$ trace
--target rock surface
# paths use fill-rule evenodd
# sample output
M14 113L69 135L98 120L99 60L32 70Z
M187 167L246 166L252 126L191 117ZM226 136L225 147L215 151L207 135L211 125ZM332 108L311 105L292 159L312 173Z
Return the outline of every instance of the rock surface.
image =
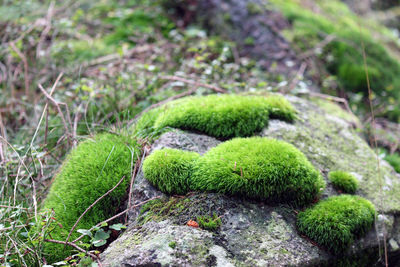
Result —
M144 178L142 172L136 179L133 198L135 204L154 196L163 196L162 200L147 206L143 214L136 210L130 213L130 224L126 232L109 246L101 255L103 266L328 266L353 263L357 266L370 266L379 261L377 236L381 240L386 232L392 265L399 264L400 246L400 178L385 161L380 161L380 176L377 170L377 158L366 142L359 136L354 128L354 118L330 103L318 101L314 102L296 97L287 97L299 113L297 120L292 124L277 120L271 120L268 127L258 135L277 138L291 143L301 150L322 174L327 182L327 187L322 197L339 194L327 180L328 171L343 170L353 173L360 180L360 188L356 193L374 202L378 212L376 227L364 237L356 241L343 257L334 257L296 232L295 222L297 210L287 205L271 206L263 203L225 196L213 193L191 193L183 197L167 197L151 186ZM153 144L153 150L165 147L177 148L203 153L209 148L217 145L220 141L207 136L177 131L164 134ZM216 214L221 218L222 224L217 231L209 231L186 226L187 221L197 219L195 217Z

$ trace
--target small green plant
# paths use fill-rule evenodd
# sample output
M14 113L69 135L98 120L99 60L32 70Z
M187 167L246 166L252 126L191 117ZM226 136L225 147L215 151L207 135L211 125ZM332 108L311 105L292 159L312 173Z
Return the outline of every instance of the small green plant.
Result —
M138 152L137 145L134 141L124 137L110 134L100 134L79 144L67 157L56 176L43 205L42 210L54 210L55 226L49 236L43 237L64 241L66 240L70 230L78 218L91 204L113 187L125 176L125 178L117 188L88 211L78 225L76 229L89 229L94 225L108 218L115 213L115 208L123 201L123 197L126 193L126 189L134 162L135 156ZM71 250L68 246L65 250L63 244L47 243L44 246L45 256L48 262L61 260L70 255ZM75 231L72 235L71 239L77 238L81 233Z
M347 195L341 195L339 196L334 196L319 202L314 206L298 214L297 225L299 232L305 235L334 254L338 254L344 251L353 243L355 239L363 235L370 230L373 225L375 214L375 208L371 202L359 196Z
M396 152L397 153L393 153L395 154L385 156L385 158L384 159L394 168L397 173L400 173L400 154Z
M156 151L147 157L143 165L143 170L146 178L162 192L170 194L186 194L189 190L189 180L192 174L194 162L201 156L198 153L185 151L174 149L164 149Z
M151 129L154 131L169 127L197 131L219 138L225 138L251 136L256 132L261 131L268 123L269 118L276 118L291 121L295 120L295 111L291 104L283 97L278 95L274 95L269 97L230 95L210 95L202 97L187 97L173 101L146 114L139 120L135 128L135 133L145 132Z
M258 199L272 203L291 203L301 205L305 205L316 199L324 188L325 184L321 176L304 155L304 154L292 145L286 142L268 138L252 137L250 138L238 138L225 142L210 150L202 157L197 162L193 175L191 188L196 190L205 191L212 191L219 192L231 195L238 195L254 199Z
M176 247L176 241L173 241L169 243L168 246L173 249L177 248Z
M196 219L198 223L200 228L205 229L203 230L215 231L220 227L222 223L220 218L218 217L216 213L213 213L213 216L206 215L202 216L198 216Z
M341 191L345 193L351 193L351 194L355 193L358 188L358 182L356 178L351 174L343 171L333 171L329 173L329 178L332 183L336 189Z

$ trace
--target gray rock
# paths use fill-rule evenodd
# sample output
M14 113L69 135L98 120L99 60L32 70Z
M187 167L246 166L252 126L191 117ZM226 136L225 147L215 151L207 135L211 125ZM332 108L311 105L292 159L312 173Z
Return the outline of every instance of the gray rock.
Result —
M298 111L298 119L292 124L276 120L271 120L268 127L260 135L281 139L291 143L301 150L323 175L328 185L322 197L338 194L327 179L328 172L334 170L343 170L353 173L360 182L360 188L357 193L372 201L377 208L378 214L375 228L354 243L344 256L335 257L296 232L296 215L298 211L288 205L270 206L266 203L226 196L214 193L190 193L185 196L166 197L148 206L143 215L137 210L130 214L130 224L127 230L104 251L101 256L103 266L329 266L355 264L359 266L371 265L379 261L378 239L382 246L383 233L388 241L389 255L394 267L400 256L398 245L400 241L400 180L389 165L382 164L378 175L376 155L354 129L355 119L336 106L332 108L331 104L319 101L315 103L307 100L295 97L287 97ZM191 133L177 131L164 134L153 144L152 151L163 147L178 148L203 153L220 142L216 139ZM187 226L187 222L200 216L217 214L223 224L215 231L209 231ZM136 180L133 199L137 203L153 196L162 194L148 184L142 174ZM379 189L383 187L384 193Z

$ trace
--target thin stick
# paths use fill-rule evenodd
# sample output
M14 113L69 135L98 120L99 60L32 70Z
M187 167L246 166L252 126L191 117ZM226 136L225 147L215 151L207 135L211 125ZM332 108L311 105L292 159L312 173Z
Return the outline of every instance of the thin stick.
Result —
M2 205L0 205L0 208L15 209L19 209L28 210L32 208L26 208L14 206Z
M170 80L179 81L190 84L194 85L197 87L203 87L214 90L215 92L222 93L227 93L227 91L216 86L203 83L196 81L186 79L181 77L175 76L162 76L161 79Z
M102 222L97 224L96 226L99 226L103 224L113 220L117 218L126 213L132 209L144 204L152 200L160 198L160 196L156 196L158 197L154 197L140 203L132 206L112 217Z
M368 96L369 104L371 111L371 117L372 121L371 128L371 132L372 144L375 150L376 157L377 161L378 174L380 183L379 192L381 197L380 200L381 207L383 207L383 193L382 189L383 185L382 183L383 181L381 173L380 162L380 160L378 155L376 152L377 147L378 149L377 140L375 136L375 119L374 108L372 102L372 92L370 84L369 76L368 71L368 66L366 56L365 46L364 41L361 34L361 24L359 23L360 36L362 48L362 51L364 67L367 82L368 92ZM385 223L382 224L383 230L383 236L385 260L385 266L388 267L388 254L386 240L385 227ZM380 245L379 238L379 233L378 236L378 242Z
M0 142L0 164L6 161L3 150L3 142ZM3 125L1 111L0 113L0 135L1 135L5 137L4 125L3 127Z
M29 100L30 98L30 94L29 89L30 83L29 85L28 67L28 62L25 55L17 48L13 42L11 42L10 45L12 49L16 52L21 59L23 63L24 67L24 73L25 89L25 93L28 98Z
M36 58L39 58L42 45L43 41L44 43L45 38L50 31L51 29L51 21L53 14L54 5L54 1L52 1L49 6L47 14L45 20L46 25L40 36L39 43L38 41L36 53Z
M155 199L159 199L160 197L161 196L157 196L152 198L151 198L145 201L139 203L128 208L114 216L110 217L110 218L103 221L99 223L90 229L91 230L96 227L98 227L102 225L103 224L108 223L108 222L113 220L123 215L132 209L140 206L150 201ZM84 237L86 235L82 235L75 240L71 243L75 243Z
M81 102L79 106L79 107L74 119L73 129L72 136L73 142L73 146L76 147L77 143L77 138L76 140L77 133L77 129L78 123L80 119L81 115L80 111L82 104Z
M307 94L321 98L337 102L344 104L346 110L350 113L355 117L357 116L352 112L352 111L349 105L347 100L344 98L337 97L329 95L319 93L315 92L308 92Z
M307 66L308 65L304 62L303 61L298 71L293 78L288 87L288 91L284 93L286 93L292 91L299 81L300 77L302 77L303 76Z
M37 127L34 134L32 139L31 142L30 147L34 146L33 145L34 139L35 139L37 135L42 121L45 113L48 107L48 103L47 101L43 110L42 114ZM51 96L53 93L55 89L63 75L63 73L61 72L56 79L56 80L53 85L49 94Z
M44 239L45 242L49 242L53 243L62 244L74 247L76 249L79 251L84 253L88 255L94 259L97 259L98 257L90 252L83 249L77 245L75 243L62 241L50 239Z
M48 94L44 88L43 88L41 84L40 84L38 85L43 94L50 100L57 109L60 116L62 120L66 133L68 137L69 140L70 136L70 131L64 116L61 109L59 105L62 103L58 103L52 96ZM62 104L64 104L63 102Z
M308 50L298 56L299 59L302 60L311 56L315 54L315 52L317 49L321 49L325 47L327 45L333 41L337 38L335 35L329 34L331 35L328 35L320 42L311 49Z
M100 197L94 202L82 213L73 226L70 231L66 240L66 242L68 242L73 231L76 227L77 225L86 213L101 200L115 190L121 183L124 180L125 176L123 176L120 180L115 186Z
M138 156L140 155L137 155L137 160L134 167L131 178L129 190L128 199L128 208L132 207L131 206L131 202L132 196L133 185L135 181L135 179L137 175L137 171L138 167L141 163L141 161ZM133 160L134 153L134 149L132 159ZM127 214L125 220L126 222L127 220ZM145 154L144 152L143 156ZM142 158L143 160L143 157Z

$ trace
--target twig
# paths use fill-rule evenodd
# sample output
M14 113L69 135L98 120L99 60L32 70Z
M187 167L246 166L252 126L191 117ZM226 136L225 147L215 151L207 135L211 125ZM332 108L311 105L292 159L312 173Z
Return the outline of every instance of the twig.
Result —
M179 81L190 84L194 85L197 87L203 87L214 90L215 92L222 93L227 93L227 91L214 85L211 85L196 81L186 79L181 77L175 76L162 76L161 79L170 80Z
M311 56L314 54L316 49L321 49L323 48L330 43L336 39L336 36L331 34L332 35L327 35L324 39L312 48L306 51L298 56L299 59L302 60Z
M51 20L53 15L54 5L54 1L52 1L49 6L45 21L46 26L45 27L40 36L37 46L36 54L36 58L39 58L42 45L42 42L43 44L45 38L50 31L51 29Z
M0 164L4 162L5 162L6 159L5 158L3 148L3 142L0 142ZM0 135L5 137L5 128L2 121L2 116L0 111Z
M80 119L81 115L80 111L82 104L81 102L79 106L79 107L74 119L73 130L72 134L73 146L76 147L77 143L77 138L76 140L77 133L77 129L78 123Z
M341 103L345 106L346 111L347 111L355 117L356 117L354 113L352 111L349 105L347 100L344 98L337 97L329 95L319 93L315 92L307 92L309 95L325 99Z
M129 190L128 199L128 208L132 207L131 206L131 202L132 196L133 185L135 181L136 175L137 177L137 170L139 165L140 167L142 160L143 162L144 155L145 157L145 153L144 151L141 161L138 156L137 154L137 160L135 164L131 178ZM126 216L125 221L127 220L127 214ZM133 151L133 156L134 154L134 149Z
M0 204L0 208L4 208L15 209L19 209L28 210L31 208L26 208L15 206L1 205Z
M289 89L284 93L286 93L292 91L299 81L300 77L302 77L306 69L307 65L305 62L302 62L302 63L298 71L295 75L287 88Z
M60 104L67 105L64 103L60 103L55 100L52 96L48 94L44 88L43 88L41 84L38 84L38 85L40 89L43 93L53 104L56 107L61 118L68 138L69 140L71 136L70 131L64 116L60 107Z
M86 63L80 65L79 68L83 67L84 68L106 63L107 62L115 60L138 53L142 53L149 50L154 48L156 46L152 45L145 45L143 46L139 46L134 48L127 51L122 55L119 53L111 54L104 56L98 58Z
M157 196L152 198L151 198L138 204L132 206L112 217L96 225L97 227L103 224L113 220L123 215L132 209L142 205L152 200L160 198L162 196Z
M360 33L360 38L362 49L364 68L367 83L368 93L369 106L371 111L371 117L372 121L371 128L371 144L375 150L378 149L377 140L375 135L375 131L376 127L375 120L374 108L372 102L372 93L369 76L368 71L368 66L367 62L366 51L364 41ZM383 205L383 179L381 171L380 163L380 159L376 151L375 151L377 163L377 167L378 175L380 183L379 189L379 193L381 197L380 200L380 205L382 209ZM385 223L382 224L383 230L384 255L385 259L385 266L388 267L388 253L386 241ZM380 246L379 235L377 232L377 236L379 247L380 252ZM359 28L361 34L361 25L359 22Z
M97 227L101 226L101 225L109 222L123 215L132 209L140 206L146 203L155 199L158 199L162 196L157 196L152 198L151 198L145 201L139 203L130 207L119 213L97 224L89 230L95 229L93 228ZM75 240L71 243L75 243L84 237L86 235L82 235Z
M28 63L25 55L17 48L13 42L10 42L10 45L12 49L16 52L21 59L23 63L24 67L24 73L25 89L25 93L28 98L29 100L30 98L30 94L29 89L30 83L29 85L28 67Z
M26 225L22 225L12 226L4 228L2 228L1 227L0 232L5 231L12 230L18 228L22 228L27 227L30 225L28 224Z
M71 235L73 231L76 227L77 225L86 213L101 200L115 190L121 183L124 180L125 176L123 176L120 180L115 186L100 197L94 202L82 213L73 226L70 231L66 240L66 242L68 242Z
M90 253L90 252L83 249L74 243L72 242L68 242L56 240L50 239L44 239L45 242L49 242L53 243L62 244L74 247L76 249L79 251L84 253L88 255L94 259L96 259L99 257L94 254Z
M48 103L47 101L43 110L42 114L37 127L34 134L30 144L30 147L34 146L33 145L34 140L37 135L42 121L45 113L48 107ZM63 75L62 71L58 76L56 80L53 85L49 94L51 96L53 93L55 89Z

